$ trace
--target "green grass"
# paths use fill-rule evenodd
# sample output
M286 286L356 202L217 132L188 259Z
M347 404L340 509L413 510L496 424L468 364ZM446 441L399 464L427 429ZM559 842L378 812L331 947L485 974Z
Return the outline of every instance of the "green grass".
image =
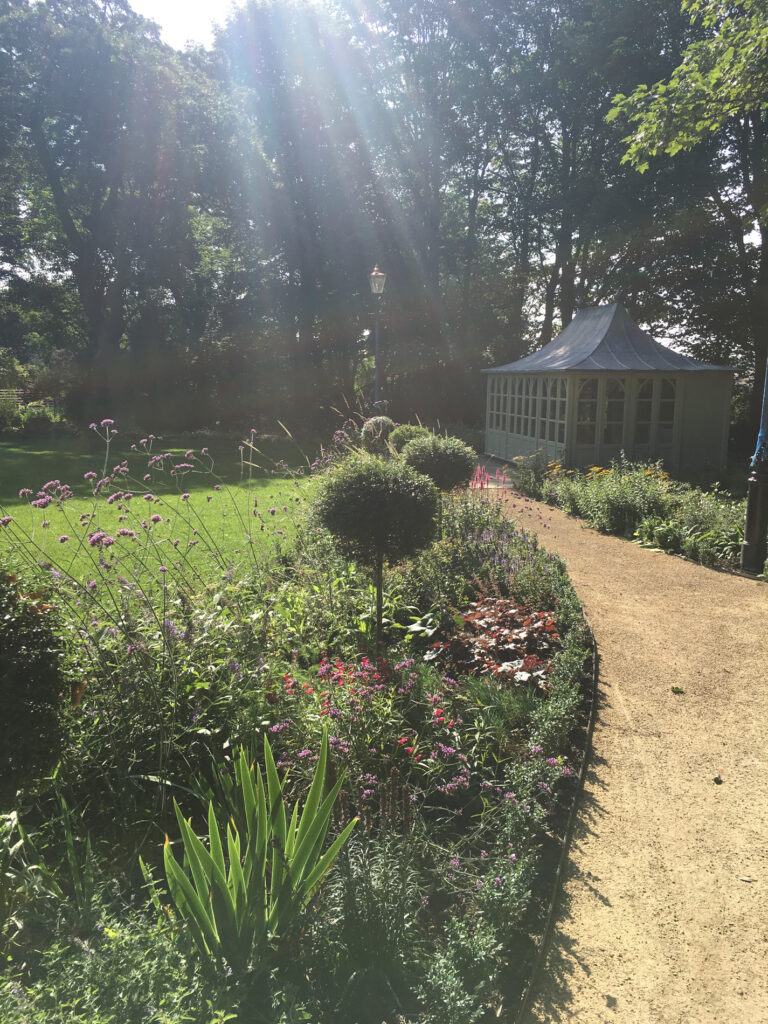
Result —
M71 484L77 493L77 484L83 494L87 493L82 476L92 469L100 474L104 466L105 443L91 431L80 436L28 441L0 442L0 504L8 506L18 503L18 492L23 487L36 489L49 480L58 478ZM182 454L187 450L208 447L213 463L214 474L223 482L235 484L248 475L249 465L242 465L239 448L243 441L238 437L226 435L198 435L168 435L154 441L154 451L167 451ZM304 449L288 437L255 438L250 461L256 464L250 468L251 475L267 478L277 463L283 462L294 468L305 466L313 459L319 445L313 444ZM146 470L146 457L131 451L130 443L137 443L139 438L118 436L111 442L108 469L124 458L128 459L131 470L141 478ZM198 478L200 488L205 483Z
M129 442L111 444L106 465L108 473L125 458L129 467L129 476L120 477L94 497L92 481L83 480L84 473L95 472L100 479L105 467L105 445L90 434L79 440L0 445L0 506L3 516L13 516L13 523L0 532L0 552L5 563L15 568L51 567L82 582L103 574L98 572L100 554L116 573L142 584L161 580L160 565L182 567L185 573L205 582L225 568L235 575L262 553L284 550L294 533L297 517L312 490L312 480L276 473L268 468L291 453L287 445L256 442L258 450L246 446L242 454L230 440L219 438L202 446L211 449L204 455L198 446L189 460L184 458L188 439L165 440L154 452L174 454L165 466L187 461L197 468L172 477L167 469L148 467L148 454L131 451ZM28 504L50 479L71 485L73 498L40 510ZM99 530L116 539L114 545L102 550L89 544L89 536ZM108 503L107 496L115 490L130 491L132 498ZM119 528L133 530L135 537L118 535ZM21 488L30 488L35 494L19 498Z

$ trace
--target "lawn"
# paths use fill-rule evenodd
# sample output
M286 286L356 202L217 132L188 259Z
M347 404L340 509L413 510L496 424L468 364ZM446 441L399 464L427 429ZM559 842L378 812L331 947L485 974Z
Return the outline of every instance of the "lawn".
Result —
M0 548L9 566L31 568L36 565L86 583L104 572L100 559L109 561L115 573L137 582L139 577L157 581L160 566L173 563L201 581L222 572L239 575L265 550L279 551L293 534L297 512L312 491L305 461L294 444L272 440L238 443L223 437L191 449L183 438L149 440L145 446L110 438L109 451L103 439L90 434L74 440L0 445L0 509L3 517L12 516L13 523L0 533ZM128 468L94 494L94 484L123 465ZM114 540L107 550L88 541L101 531ZM67 485L72 496L61 502L59 485ZM55 481L44 493L41 488Z

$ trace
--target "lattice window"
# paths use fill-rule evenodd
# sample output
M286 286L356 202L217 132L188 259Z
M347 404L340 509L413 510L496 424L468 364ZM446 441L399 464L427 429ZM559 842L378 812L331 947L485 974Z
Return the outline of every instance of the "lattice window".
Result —
M646 378L638 380L638 387L635 414L635 432L634 441L636 445L650 445L653 407L653 378Z
M558 379L557 408L557 439L558 443L565 444L566 418L567 379L563 378Z
M675 415L676 383L674 379L664 379L660 381L659 415L658 422L657 443L663 445L671 444L673 439L673 432Z
M576 443L582 445L594 445L596 441L596 435L598 403L597 399L598 391L598 381L596 377L578 380L577 426L576 431Z
M625 407L625 380L620 378L607 378L605 386L605 421L603 431L603 443L620 446L623 440L624 417Z

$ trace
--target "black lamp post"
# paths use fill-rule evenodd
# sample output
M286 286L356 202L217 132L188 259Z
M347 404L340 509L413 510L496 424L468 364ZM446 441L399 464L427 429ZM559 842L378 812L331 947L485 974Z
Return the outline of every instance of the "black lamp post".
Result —
M379 318L381 299L384 289L387 275L375 266L369 276L371 292L376 297L375 312L375 369L374 392L374 404L379 403L380 391L379 354Z
M741 550L741 568L748 572L758 574L762 572L765 563L768 544L767 536L768 532L768 366L766 366L761 420L756 449L751 461L751 471L748 482L747 510L743 544Z

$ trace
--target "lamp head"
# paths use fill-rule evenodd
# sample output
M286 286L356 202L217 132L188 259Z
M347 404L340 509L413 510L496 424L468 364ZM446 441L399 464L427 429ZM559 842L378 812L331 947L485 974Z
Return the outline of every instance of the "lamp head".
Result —
M376 266L375 266L369 276L371 291L373 294L379 296L383 294L387 275Z

